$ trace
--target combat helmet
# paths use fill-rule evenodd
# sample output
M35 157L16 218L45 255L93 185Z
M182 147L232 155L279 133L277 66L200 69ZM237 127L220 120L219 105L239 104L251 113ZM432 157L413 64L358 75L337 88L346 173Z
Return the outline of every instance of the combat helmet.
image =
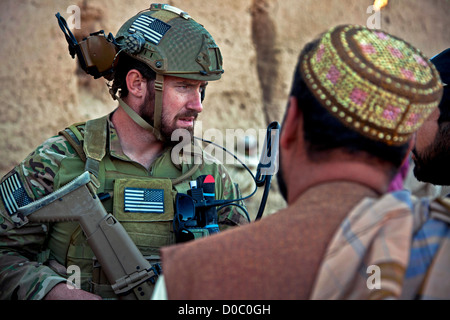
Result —
M120 104L135 122L153 132L158 139L163 140L161 133L162 92L164 84L164 76L167 75L196 80L211 81L220 79L223 72L222 65L222 56L219 48L212 37L204 27L198 23L185 12L175 7L165 4L151 4L149 9L140 12L122 25L115 37L116 44L121 51L149 66L156 73L155 88L155 95L154 122L152 126L147 123L112 92L112 97L118 100Z
M117 90L110 86L110 93L114 100L118 100L120 105L124 110L137 124L153 133L160 140L164 140L161 130L162 96L165 75L195 80L212 81L220 79L223 72L222 65L222 56L220 50L212 37L204 27L193 19L185 12L175 7L165 4L154 3L147 9L140 12L123 24L115 38L110 32L107 37L103 30L92 34L79 43L70 30L64 18L58 12L56 16L60 27L64 33L69 46L69 52L73 58L78 57L81 68L96 79L102 77L109 81L113 79L117 67L120 62L121 54L126 54L146 64L156 73L155 88L154 122L152 126L144 120L117 95Z

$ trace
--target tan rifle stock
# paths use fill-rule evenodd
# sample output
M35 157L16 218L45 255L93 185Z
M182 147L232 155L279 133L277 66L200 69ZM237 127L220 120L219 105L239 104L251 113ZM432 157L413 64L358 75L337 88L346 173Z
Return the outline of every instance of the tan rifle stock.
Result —
M150 300L153 286L148 282L150 278L156 275L152 266L143 256L118 220L112 215L107 213L97 195L93 192L92 183L89 172L85 172L63 187L49 195L20 208L17 214L27 216L30 221L43 222L78 221L85 234L88 242L113 288L114 292L122 299L137 299Z

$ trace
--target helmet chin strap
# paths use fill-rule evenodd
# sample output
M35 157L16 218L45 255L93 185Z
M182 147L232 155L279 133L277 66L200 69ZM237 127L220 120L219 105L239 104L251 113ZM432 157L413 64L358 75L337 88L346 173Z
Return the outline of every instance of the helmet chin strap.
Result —
M111 90L110 89L110 93L113 99L118 101L122 108L133 121L141 127L154 135L160 141L164 142L165 140L161 132L162 108L162 100L163 90L164 76L157 73L154 88L155 86L155 97L154 118L154 122L153 126L146 121L137 113L133 109Z

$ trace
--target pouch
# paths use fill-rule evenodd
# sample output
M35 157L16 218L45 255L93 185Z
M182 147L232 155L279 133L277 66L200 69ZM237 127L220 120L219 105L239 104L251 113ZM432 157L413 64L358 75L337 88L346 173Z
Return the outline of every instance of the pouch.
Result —
M114 196L113 215L119 220L134 242L144 255L159 254L159 248L163 246L169 245L175 242L172 230L172 222L174 215L174 200L176 193L172 188L172 184L170 179L149 179L128 178L124 179L116 179L114 183Z

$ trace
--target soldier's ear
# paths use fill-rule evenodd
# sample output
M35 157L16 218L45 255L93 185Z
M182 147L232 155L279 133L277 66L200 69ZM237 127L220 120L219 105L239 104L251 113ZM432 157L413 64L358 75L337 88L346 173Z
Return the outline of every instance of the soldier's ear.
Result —
M139 71L135 69L131 69L127 74L126 78L127 88L129 92L133 95L138 98L142 98L145 97L147 88L147 81Z

